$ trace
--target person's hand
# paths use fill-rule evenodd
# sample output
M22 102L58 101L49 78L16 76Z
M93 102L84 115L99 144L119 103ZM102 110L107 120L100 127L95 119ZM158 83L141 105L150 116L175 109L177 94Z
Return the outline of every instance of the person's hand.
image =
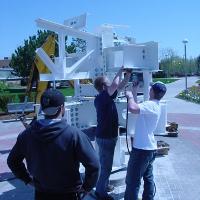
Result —
M124 66L121 66L119 71L122 73L124 70Z
M124 68L124 67L123 65L121 69L124 70L121 72L124 72L124 77L130 79L132 73L132 69L128 68Z
M132 84L132 90L133 92L137 92L139 84L139 81L133 81Z
M134 69L129 68L125 68L123 65L121 68L122 71L126 73L130 73L131 74L133 70Z
M133 98L133 95L131 91L125 91L125 95L127 98L128 99Z
M123 71L128 74L131 74L133 70L130 68L124 68Z

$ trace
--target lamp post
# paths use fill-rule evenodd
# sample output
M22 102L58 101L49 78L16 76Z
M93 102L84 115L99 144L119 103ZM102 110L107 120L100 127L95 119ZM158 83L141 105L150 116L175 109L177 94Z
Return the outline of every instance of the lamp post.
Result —
M168 67L169 69L168 62L168 54L165 55L166 61L166 75L168 79L169 70Z
M185 70L185 91L186 95L188 90L186 89L188 88L187 85L187 76L186 63L186 57L187 59L186 55L187 57L186 52L186 46L188 42L188 39L185 39L182 41L184 45L184 55L185 67L184 72Z

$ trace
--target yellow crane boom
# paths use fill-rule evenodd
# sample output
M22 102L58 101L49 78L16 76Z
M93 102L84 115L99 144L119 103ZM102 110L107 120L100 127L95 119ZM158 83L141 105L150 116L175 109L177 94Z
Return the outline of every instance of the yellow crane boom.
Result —
M50 57L55 55L55 35L49 35L45 43L42 46L43 50L47 53L48 57L49 55ZM48 85L48 81L41 81L43 82L38 81L37 86L36 103L40 103L40 99L43 92L47 89ZM39 57L39 56L36 55L36 57L34 61L35 64L39 73L39 74L43 73L49 73L49 69L47 67Z

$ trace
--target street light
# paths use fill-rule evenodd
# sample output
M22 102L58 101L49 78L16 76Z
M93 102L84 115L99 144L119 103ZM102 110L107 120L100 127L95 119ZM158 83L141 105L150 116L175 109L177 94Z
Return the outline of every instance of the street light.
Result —
M166 59L166 73L167 79L169 75L169 71L168 60L168 54L165 55Z
M185 89L186 95L188 90L186 89L188 88L187 85L187 76L186 63L186 44L188 43L188 39L185 39L182 41L184 45L184 55L185 67L184 72L185 70Z

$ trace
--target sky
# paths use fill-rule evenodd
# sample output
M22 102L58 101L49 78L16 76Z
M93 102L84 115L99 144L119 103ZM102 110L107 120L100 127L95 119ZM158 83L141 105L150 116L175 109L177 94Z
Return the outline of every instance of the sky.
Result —
M159 46L160 57L165 49L172 49L177 55L182 57L184 54L184 47L182 41L186 38L188 39L187 50L187 57L192 57L194 58L200 55L200 1L198 0L0 0L1 11L0 14L0 59L6 57L10 57L17 47L23 44L24 40L31 36L36 34L38 29L35 22L36 19L41 18L62 24L64 20L84 13L88 13L86 30L89 32L93 32L99 26L106 23L110 24L125 25L129 25L129 28L119 28L115 30L118 35L135 37L137 43L152 41L158 42Z

